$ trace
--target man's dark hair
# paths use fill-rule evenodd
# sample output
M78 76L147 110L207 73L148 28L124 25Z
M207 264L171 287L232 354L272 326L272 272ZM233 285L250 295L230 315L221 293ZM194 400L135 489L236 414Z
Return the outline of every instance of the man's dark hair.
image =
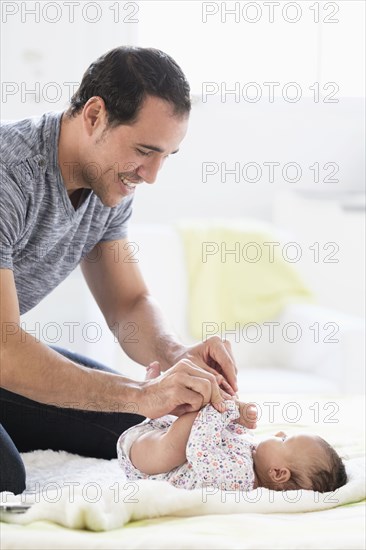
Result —
M126 46L121 46L107 52L91 64L84 74L80 86L70 101L70 106L67 112L68 116L76 116L92 96L99 96L105 101L109 125L113 127L122 124L131 124L136 121L144 99L148 96L155 96L172 104L174 116L181 116L188 115L191 109L190 88L185 76L176 62L167 54L157 49Z

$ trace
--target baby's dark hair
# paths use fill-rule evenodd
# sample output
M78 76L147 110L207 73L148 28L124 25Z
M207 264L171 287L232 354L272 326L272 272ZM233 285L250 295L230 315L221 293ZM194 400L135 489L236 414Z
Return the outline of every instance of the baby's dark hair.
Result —
M297 489L308 489L322 493L334 491L347 483L347 476L345 466L341 458L330 444L322 438L318 437L319 442L325 453L325 457L316 464L312 464L306 472L302 471L297 473L296 469L291 469L291 477L282 489L286 490Z

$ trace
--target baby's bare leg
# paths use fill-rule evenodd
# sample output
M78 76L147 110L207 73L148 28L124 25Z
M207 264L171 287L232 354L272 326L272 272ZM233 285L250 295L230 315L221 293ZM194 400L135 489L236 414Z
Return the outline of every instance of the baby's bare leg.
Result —
M154 475L167 472L178 466L182 465L186 460L186 447L193 423L198 413L199 412L189 412L177 418L167 431L154 431L141 435L132 445L130 451L130 460L135 467L142 472L149 475Z

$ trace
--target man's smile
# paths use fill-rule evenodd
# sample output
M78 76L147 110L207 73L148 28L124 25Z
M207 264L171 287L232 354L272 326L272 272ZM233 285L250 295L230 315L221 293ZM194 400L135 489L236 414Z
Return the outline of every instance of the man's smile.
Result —
M137 184L141 183L141 180L133 181L121 175L120 174L119 178L123 185L129 189L132 190L134 190Z

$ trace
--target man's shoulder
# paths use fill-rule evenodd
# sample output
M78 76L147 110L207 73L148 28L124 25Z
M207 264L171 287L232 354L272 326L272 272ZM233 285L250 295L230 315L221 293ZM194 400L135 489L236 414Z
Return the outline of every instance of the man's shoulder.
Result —
M27 118L19 120L11 120L1 121L0 128L1 135L0 144L0 153L2 162L4 166L11 166L32 157L45 154L45 149L47 146L48 135L51 127L57 122L57 118L61 114L56 112L49 112L40 116Z

